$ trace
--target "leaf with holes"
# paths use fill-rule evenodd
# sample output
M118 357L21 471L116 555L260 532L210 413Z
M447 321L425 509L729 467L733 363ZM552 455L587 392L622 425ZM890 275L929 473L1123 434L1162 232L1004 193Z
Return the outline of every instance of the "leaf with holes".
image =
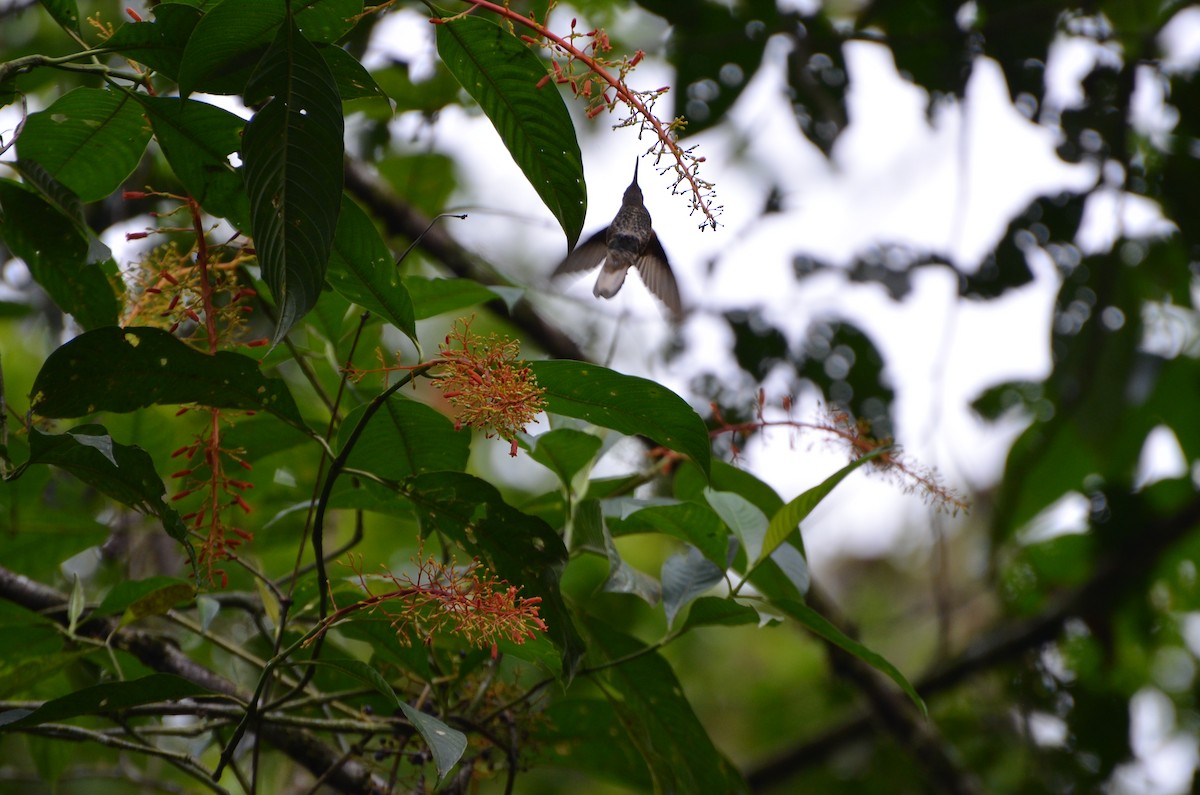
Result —
M108 327L85 332L52 352L33 382L32 411L40 416L54 418L82 417L97 411L130 412L147 406L195 403L213 407L268 411L295 427L306 428L285 382L263 376L255 359L226 350L211 356L197 351L164 330L146 327Z

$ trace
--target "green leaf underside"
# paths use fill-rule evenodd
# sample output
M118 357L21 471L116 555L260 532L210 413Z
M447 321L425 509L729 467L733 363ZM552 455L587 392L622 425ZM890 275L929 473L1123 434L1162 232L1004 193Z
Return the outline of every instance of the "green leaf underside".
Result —
M178 78L180 95L185 97L196 91L214 94L237 94L243 90L252 72L270 45L286 16L285 0L225 0L214 7L200 19L189 37L181 59Z
M395 703L429 746L440 778L444 778L461 757L467 746L467 736L450 727L437 718L414 708L399 698L389 683L375 668L361 661L350 659L324 659L311 663L337 669L365 683Z
M686 402L672 391L650 380L618 373L601 366L566 360L530 362L538 383L545 391L544 397L549 412L577 418L629 435L642 435L661 445L689 456L707 475L711 466L711 452L708 432L702 420Z
M163 701L175 700L208 694L209 690L179 676L157 673L136 680L103 684L84 688L59 698L48 701L34 710L11 710L0 714L0 730L34 726L80 716L109 714L127 708Z
M612 686L610 701L630 740L641 753L653 779L655 792L688 793L692 795L734 795L748 791L745 782L737 771L717 749L695 714L669 664L657 652L641 655L604 670L603 676ZM593 619L585 625L592 642L589 646L609 660L622 658L642 650L642 643Z
M52 352L35 379L32 392L32 411L44 417L59 418L82 417L97 411L129 412L146 406L196 403L210 407L268 411L296 427L305 427L292 396L283 381L263 376L255 360L238 353L223 351L211 356L197 351L163 330L149 327L108 327L84 333Z
M616 537L629 534L652 532L664 533L689 542L702 552L707 559L723 568L728 565L729 535L723 523L709 505L693 502L684 502L680 504L652 506L638 510L623 519L612 517L608 518L608 525Z
M169 164L190 195L210 214L228 219L241 230L249 227L249 203L244 191L242 179L227 158L241 146L244 121L237 116L213 105L197 101L170 97L151 97L138 94L138 98L147 112L157 139Z
M168 535L186 546L189 556L192 551L184 524L176 511L164 501L165 487L153 464L150 455L140 448L114 442L102 426L87 423L62 434L48 434L32 428L30 434L30 459L8 475L10 481L19 478L33 465L52 465L64 470L116 501L158 517Z
M0 209L4 210L0 223L0 235L11 250L25 261L34 280L42 286L61 310L73 316L82 327L89 329L115 325L121 308L113 288L101 268L88 262L89 243L77 230L73 222L41 197L18 184L7 180L0 180Z
M475 17L464 17L436 25L438 51L449 70L489 117L515 162L560 224L567 238L568 248L573 248L581 233L586 213L586 192L581 155L571 119L560 93L548 77L544 63L517 38L490 21Z
M245 127L242 150L247 191L250 197L251 230L263 276L277 304L279 315L273 341L278 342L316 303L323 287L339 215L343 180L343 119L340 99L333 76L317 49L292 27L285 25L256 69L246 89L246 100L255 104L271 98Z
M536 444L531 453L532 458L555 473L564 486L569 488L574 477L595 458L602 445L602 440L594 435L572 429L562 428L549 431L536 437Z
M173 80L178 78L183 55L193 31L203 15L200 9L181 3L164 3L152 8L153 21L129 22L119 27L105 45L126 57L139 62Z
M19 159L36 161L50 174L86 202L99 201L116 191L137 165L150 138L151 132L143 117L141 107L130 93L82 87L62 96L43 111L29 115L17 145Z
M414 307L408 291L400 281L389 250L366 213L351 198L343 196L327 273L330 284L343 297L386 320L416 343Z

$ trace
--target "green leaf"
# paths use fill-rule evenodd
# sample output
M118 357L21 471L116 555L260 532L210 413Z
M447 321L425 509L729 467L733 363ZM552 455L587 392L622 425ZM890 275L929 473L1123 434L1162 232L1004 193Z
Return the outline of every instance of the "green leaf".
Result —
M424 534L439 530L472 554L481 557L496 575L522 588L522 597L541 597L541 616L548 626L548 633L562 653L564 673L571 675L579 661L583 646L559 588L559 582L567 560L567 552L560 537L545 521L521 512L505 503L497 489L488 482L466 474L451 472L439 472L416 476L406 481L402 494L414 505Z
M285 0L224 0L201 18L187 41L179 68L179 93L185 97L196 91L214 94L237 94L242 92L252 72L268 48L285 19Z
M449 772L461 757L467 745L467 736L451 728L438 719L414 708L405 702L399 702L399 706L405 716L414 726L430 747L440 779L444 779Z
M159 576L154 576L139 580L122 580L116 583L108 592L95 610L93 615L99 617L123 613L134 603L152 593L171 586L185 585L192 587L190 583L175 577Z
M73 584L70 596L68 602L68 622L67 633L68 637L74 638L76 627L86 605L86 601L82 583L77 574L73 575Z
M209 213L229 220L237 229L249 228L249 205L242 179L227 158L241 146L244 123L239 117L213 105L197 101L170 97L153 97L138 94L138 98L145 109L164 155L187 192Z
M80 33L78 5L74 0L40 0L41 4L55 21L62 27L75 33Z
M178 79L183 54L194 30L203 15L199 9L180 3L162 3L151 9L154 21L130 22L120 26L104 45L132 60L138 61L172 80Z
M724 570L709 560L695 547L689 546L684 554L673 554L663 564L661 573L664 608L668 626L672 625L680 610L692 600L709 590L724 579Z
M621 665L607 667L598 675L608 683L603 689L630 739L639 750L651 773L655 792L697 795L732 795L749 792L745 782L733 766L717 749L695 714L669 664L657 653L635 654L645 650L645 644L590 618L584 626L590 637L589 652L606 661L624 659Z
M807 490L795 498L773 515L767 528L761 552L752 559L755 565L770 555L795 532L795 542L799 552L804 553L802 537L797 531L799 525L824 498L847 476L866 463L887 452L890 448L879 448L845 466L816 486Z
M369 685L396 703L429 746L440 778L444 778L461 757L467 745L467 738L463 733L451 728L437 718L414 708L399 698L390 685L376 669L366 663L351 659L324 659L310 663L337 669Z
M692 605L681 629L680 634L702 626L741 626L759 623L759 613L753 608L730 599L711 596L700 596Z
M634 594L652 606L656 606L662 597L662 587L657 580L626 563L621 556L610 533L606 528L602 528L605 551L609 566L608 576L602 586L603 592Z
M282 380L263 377L254 358L226 351L211 355L199 352L162 329L145 327L107 328L85 332L52 352L35 378L32 393L32 411L44 417L58 418L81 417L97 411L128 412L151 405L196 403L213 407L267 411L300 429L305 427L292 396Z
M188 545L186 529L177 512L164 502L165 488L149 455L139 447L115 443L102 426L87 423L62 434L49 434L30 428L30 458L7 477L9 481L18 478L32 465L47 464L61 468L115 500L160 518L165 531L174 539Z
M316 303L323 286L340 210L343 179L343 120L337 88L328 66L314 46L293 27L285 25L253 74L246 90L246 102L259 103L272 97L245 127L242 154L251 206L251 228L263 276L277 303L279 315L274 337L276 344Z
M117 190L138 164L150 138L150 133L139 105L130 94L118 91L82 87L65 94L44 110L29 116L17 145L19 159L36 161L56 179L79 196L85 202L99 201Z
M179 676L158 673L130 681L109 683L88 687L46 702L34 710L19 709L0 713L0 730L35 726L85 715L103 715L134 707L158 702L178 700L211 693L208 689Z
M148 616L163 615L178 605L190 602L195 598L196 588L191 583L183 582L177 582L154 590L140 597L129 605L122 615L119 625L123 627Z
M73 316L82 327L89 329L115 325L119 316L120 306L113 288L101 268L88 262L89 245L87 240L78 233L72 221L36 194L16 183L0 179L0 236L11 250L25 261L33 278L42 286L61 310Z
M336 46L321 46L317 49L326 62L334 78L342 101L377 98L383 100L389 114L391 110L390 104L386 104L387 96L376 82L369 71L356 59L346 51Z
M69 219L77 232L87 243L87 253L85 261L88 264L107 264L112 258L111 249L101 241L91 227L84 211L84 205L76 194L56 179L35 160L17 161L16 167L27 186L36 189L44 200Z
M622 374L597 365L565 360L530 362L538 384L543 388L548 411L580 419L629 435L644 435L656 443L687 455L708 475L711 465L711 453L708 431L698 414L680 397L666 388L650 380Z
M685 501L703 502L705 489L710 488L719 491L736 493L754 504L767 516L773 516L785 503L774 489L750 473L718 459L713 461L711 474L707 477L691 464L685 463L677 472L674 485L676 498Z
M411 475L444 470L461 471L466 468L470 450L470 434L456 431L453 422L429 406L399 395L392 395L372 417L347 460L348 466L372 472L383 479L400 480ZM338 442L339 448L343 447L366 410L365 404L350 412L340 426Z
M553 429L534 438L531 454L532 458L556 474L565 487L570 489L575 476L591 464L602 446L602 440L594 435L567 428Z
M702 552L706 558L719 567L727 567L730 563L728 556L730 546L729 533L718 515L707 504L689 502L671 505L657 505L639 509L625 518L609 517L608 524L614 534L618 536L634 533L657 532L674 536L690 543Z
M354 28L356 18L363 10L363 0L306 0L293 4L296 25L308 40L319 43L333 43Z
M327 273L330 284L340 295L388 321L407 336L416 344L417 340L413 304L408 291L400 281L390 253L376 228L364 211L349 197L343 196Z
M897 668L882 656L845 634L823 616L801 602L789 599L772 599L771 603L789 617L795 620L815 634L878 670L893 680L918 707L924 715L928 716L927 706L915 689Z
M708 503L739 540L749 562L756 562L760 559L763 548L763 542L768 526L768 519L757 507L741 496L733 493L707 490L704 495Z
M498 295L474 280L453 278L435 279L417 276L407 276L401 279L411 298L416 319L421 320L498 299Z
M520 40L492 22L476 17L462 17L436 25L438 52L449 70L489 117L516 163L560 224L567 238L568 248L574 248L582 229L586 212L586 189L581 156L570 115L556 86L546 80L548 75L544 63Z

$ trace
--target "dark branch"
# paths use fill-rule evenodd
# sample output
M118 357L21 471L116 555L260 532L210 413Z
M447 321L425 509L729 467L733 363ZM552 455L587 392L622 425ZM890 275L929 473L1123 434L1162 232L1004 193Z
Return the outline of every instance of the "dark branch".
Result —
M457 277L475 280L486 285L505 285L495 269L459 245L440 224L430 225L431 219L387 190L358 162L347 159L345 170L345 188L381 220L390 234L418 241L417 245ZM520 299L509 313L504 303L498 300L489 304L489 309L501 314L508 314L512 322L553 358L587 360L587 356L571 338L544 320L525 299Z
M1084 585L1063 595L1037 616L1001 625L968 647L952 661L931 671L915 685L919 693L926 699L955 687L978 673L994 669L1057 639L1070 618L1081 618L1089 622L1105 622L1122 602L1123 597L1149 576L1162 557L1200 523L1200 499L1196 499L1172 515L1151 520L1125 535L1134 541L1113 551L1096 565L1093 577ZM778 785L807 767L820 763L842 747L868 736L874 728L873 714L867 713L804 742L747 772L746 776L752 790L762 791Z
M386 784L357 760L343 758L341 752L323 742L309 731L266 723L259 728L261 737L335 789L345 793L387 792ZM212 691L246 702L251 695L230 681L187 657L177 646L150 633L125 627L112 638L112 645L131 654L156 671L178 675ZM0 566L0 598L35 612L47 615L59 623L66 624L67 595ZM77 629L78 634L104 641L116 627L115 619L89 620Z

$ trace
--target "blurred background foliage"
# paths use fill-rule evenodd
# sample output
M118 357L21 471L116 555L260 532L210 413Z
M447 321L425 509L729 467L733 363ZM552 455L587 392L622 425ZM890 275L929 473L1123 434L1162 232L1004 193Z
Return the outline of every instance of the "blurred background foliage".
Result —
M619 34L643 18L667 32L651 56L669 66L675 112L688 116L688 135L719 129L760 66L769 40L787 41L787 99L801 135L829 156L848 125L846 42L867 41L888 49L900 74L927 92L929 112L963 102L969 78L983 59L1000 66L1015 109L1058 136L1060 158L1097 168L1091 188L1039 197L1015 217L982 263L957 262L946 253L864 240L853 263L827 263L796 245L793 276L799 283L823 273L903 299L921 268L949 269L958 278L960 302L997 301L1031 282L1030 258L1047 258L1059 276L1058 294L1050 309L1052 371L1043 380L997 383L972 404L982 419L1021 426L998 481L979 485L969 517L954 519L931 511L907 542L877 554L842 554L814 571L815 580L863 640L903 669L930 703L929 724L901 726L816 639L797 631L737 627L691 632L662 651L714 742L758 792L980 793L1192 792L1197 756L1196 664L1200 649L1196 462L1200 454L1200 365L1195 305L1200 236L1200 88L1194 70L1165 64L1161 32L1174 23L1200 37L1200 9L1185 2L1027 0L810 2L678 0L580 0L572 6L593 25L609 27L616 51L631 51ZM812 390L885 436L895 433L893 405L905 382L867 330L842 317L814 323L799 338L752 305L715 315L726 326L739 378L714 371L688 374L689 400L700 408L715 403L725 423L751 422L758 386L772 373L795 395ZM0 527L19 504L21 532L0 535L4 566L68 590L72 572L87 576L96 591L181 566L173 542L109 510L93 489L43 468L2 487ZM346 101L351 159L370 163L399 205L431 218L463 201L460 163L417 140L451 108L472 106L440 61L417 79L406 62L374 60L370 73L386 95ZM518 335L532 353L606 355L587 322L543 306L544 326L504 300L486 250L467 256L449 246L418 251L405 265L406 275L469 278L416 303L424 349L435 349L451 314L479 305L478 326ZM598 742L565 754L555 725L592 725L599 735L622 731L603 696L580 685L547 721L522 793L649 791L647 770L625 744ZM255 451L255 512L274 519L257 532L251 554L267 570L287 570L316 464L271 425L248 421L229 430L230 444ZM3 251L5 293L0 308L0 348L10 411L22 412L37 368L73 327ZM82 759L113 774L110 786L89 779L87 792L128 792L116 756L92 745L68 749L41 737L5 737L0 792L35 792L33 780L60 781L57 792L79 791L66 773ZM562 585L569 598L644 640L666 631L662 612L629 595L598 592L609 571L603 557L586 556L569 566ZM347 301L329 290L291 342L299 355L331 366L312 369L327 393L335 392L357 320ZM1076 239L1086 204L1105 189L1147 199L1171 227L1152 239L1116 231L1111 247L1085 253ZM43 8L25 0L0 0L0 61L75 50ZM0 605L0 698L41 698L57 692L62 680L49 677L25 688L21 665L47 643L15 609ZM105 417L112 436L153 452L159 473L173 470L169 452L190 441L195 427L163 410ZM415 551L410 514L366 513L361 554L400 570ZM1045 74L1055 44L1085 40L1099 53L1081 76L1079 101L1067 108L1047 105ZM536 514L554 502L552 479L507 475L477 443L470 466L501 481L507 501ZM39 68L0 85L38 109L76 85L101 86L96 76ZM142 227L148 205L112 197L85 208L93 231ZM1169 439L1184 463L1179 471L1152 482L1141 476L1151 434ZM654 572L673 547L658 535L620 539L626 561ZM1138 90L1159 90L1172 127L1156 136L1138 125L1132 100ZM145 158L127 185L182 191L162 156ZM356 350L355 364L372 368L376 350L409 345L376 322ZM367 17L340 46L362 59L381 17ZM79 3L85 16L118 21L121 3ZM65 661L61 675L77 686L98 671ZM219 669L229 661L206 645L197 660ZM250 578L232 569L232 591L252 591ZM513 1L512 8L542 16L546 3ZM414 236L411 228L388 228L399 249ZM765 186L762 214L778 212L777 196ZM681 356L690 343L677 335L664 355ZM334 548L355 530L347 523L327 543ZM9 456L24 460L21 438L11 436ZM854 522L852 502L827 507ZM1066 533L1054 509L1073 508ZM279 347L266 363L283 362L291 353ZM727 437L718 437L717 451L731 457Z

